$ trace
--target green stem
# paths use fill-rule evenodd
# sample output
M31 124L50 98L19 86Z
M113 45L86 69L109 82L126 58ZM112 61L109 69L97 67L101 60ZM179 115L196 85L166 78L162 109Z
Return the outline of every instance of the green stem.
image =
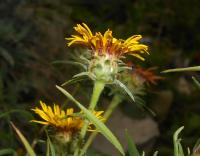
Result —
M107 120L113 112L115 109L119 104L120 103L122 102L122 97L119 95L115 95L112 100L109 106L104 115L104 118Z
M89 106L89 110L92 111L93 111L96 106L100 96L104 88L105 84L99 81L96 81L94 85L93 91L91 99ZM84 138L86 134L87 129L89 122L90 121L86 121L85 124L81 130L80 135L81 139L85 139Z
M93 89L93 91L92 95L88 109L91 111L93 111L94 110L96 106L100 96L105 86L105 83L104 83L100 81L95 81ZM84 125L82 129L81 130L80 134L80 138L82 141L85 137L89 123L90 122L86 120ZM79 149L80 151L79 147L75 150L74 155L75 156L80 156L78 155L79 153Z
M115 109L119 104L120 102L121 104L122 99L119 95L115 95L112 99L112 100L107 110L104 115L104 117L106 120L107 122L107 120L113 112ZM96 131L92 133L89 137L87 141L84 145L79 156L81 156L86 152L88 148L91 144L97 135L99 133Z
M75 151L73 156L79 156L79 149L78 147Z
M89 106L89 110L93 111L96 106L100 96L104 88L105 84L104 83L100 81L96 81L94 85L93 91L91 99Z

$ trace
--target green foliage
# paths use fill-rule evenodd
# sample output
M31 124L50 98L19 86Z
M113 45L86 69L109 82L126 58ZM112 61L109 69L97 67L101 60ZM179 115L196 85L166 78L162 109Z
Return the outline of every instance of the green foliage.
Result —
M33 149L27 140L16 126L11 122L11 124L18 136L22 142L27 151L27 153L31 156L36 156L36 155Z
M200 82L194 77L192 77L193 80L195 84L198 88L199 90L200 88Z
M169 69L162 72L164 73L177 72L184 72L191 71L189 72L194 71L200 71L200 66L197 66L193 67L181 68Z
M56 154L54 146L51 141L48 135L48 132L47 135L47 151L46 156L56 156Z
M134 101L135 101L134 97L130 90L121 82L119 80L115 80L115 84L117 85L128 94L130 98Z
M97 130L99 130L108 140L109 141L117 148L122 155L126 155L125 154L121 145L117 139L112 133L105 125L105 124L100 121L88 110L81 104L75 99L65 90L62 88L58 86L56 86L60 91L72 101L85 113L86 117L89 120L96 126Z
M17 156L16 152L14 152L16 151L10 148L6 148L8 149L0 149L0 156L6 155L10 155Z
M182 139L178 138L179 133L185 128L183 126L181 127L175 132L173 137L174 149L174 156L184 156L184 154L182 146L180 142L181 140Z
M140 155L133 141L129 135L127 131L126 132L126 137L128 144L128 151L130 156L140 156Z
M0 38L1 43L0 48L0 117L1 115L0 134L1 140L0 147L10 147L17 150L20 144L14 138L13 133L9 126L9 121L12 120L23 128L23 133L31 140L38 136L40 131L39 127L27 126L28 121L32 116L22 112L29 110L32 106L36 104L41 97L49 102L58 97L53 84L60 84L77 72L72 66L64 64L56 64L52 67L51 61L66 59L71 52L65 45L64 37L68 37L75 23L85 22L96 30L103 31L109 28L113 30L113 35L123 39L133 34L142 34L144 38L143 42L150 44L150 51L151 55L147 57L145 62L141 63L145 66L158 66L163 70L167 68L172 68L184 66L192 66L199 63L198 57L200 48L199 21L199 13L200 3L196 0L184 1L186 0L162 1L157 0L153 1L148 0L144 1L121 0L117 2L113 0L107 2L99 0L95 1L87 0L80 1L78 0L59 0L55 1L49 0L37 1L13 0L6 0L1 5ZM156 95L162 90L169 90L174 97L166 114L163 121L159 121L159 126L162 134L158 139L155 146L162 149L164 148L169 152L166 154L162 151L158 152L163 156L168 156L172 149L169 143L173 131L182 121L186 121L185 138L186 145L191 145L200 134L199 128L199 94L189 89L190 96L183 94L178 90L179 78L191 76L187 73L181 76L173 75L169 75L163 83L152 89L145 100L147 104L151 106L151 102L156 99ZM194 83L199 87L198 74L194 73L195 78ZM165 111L160 102L155 107L162 111ZM84 91L85 93L91 88L87 86ZM82 92L79 97L86 96ZM69 84L77 82L73 80ZM77 78L78 82L83 80ZM61 98L58 102L64 101ZM130 106L126 106L130 111ZM186 87L190 87L187 83ZM137 101L137 96L134 100ZM187 82L191 83L189 79Z

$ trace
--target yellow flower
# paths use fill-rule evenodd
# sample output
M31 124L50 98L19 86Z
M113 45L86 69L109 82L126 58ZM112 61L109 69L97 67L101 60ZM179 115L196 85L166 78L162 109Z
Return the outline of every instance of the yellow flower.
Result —
M76 113L74 113L74 109L72 108L67 109L66 111L62 110L59 106L54 104L53 108L40 101L41 108L37 108L37 106L35 109L31 109L43 119L42 121L36 120L32 120L32 122L40 123L41 124L45 125L49 125L55 128L57 129L55 130L72 133L79 131L83 126L84 124L84 118L80 116L84 116L82 112ZM99 120L103 120L103 117L101 116L103 112L104 111L94 111L93 113ZM92 129L92 123L89 123L88 131L92 131L95 129Z
M75 26L74 28L76 32L80 35L71 35L71 37L66 39L70 41L67 46L71 46L73 44L80 44L92 50L93 55L97 56L101 56L101 55L105 56L110 56L116 58L118 58L126 54L134 56L142 60L144 60L144 58L139 54L145 53L149 54L147 50L149 50L147 46L143 44L140 44L139 41L143 37L140 35L134 35L125 40L119 39L114 38L112 35L112 31L108 29L104 34L99 33L101 32L95 32L97 33L93 34L88 26L84 23L81 24L77 24L76 28Z

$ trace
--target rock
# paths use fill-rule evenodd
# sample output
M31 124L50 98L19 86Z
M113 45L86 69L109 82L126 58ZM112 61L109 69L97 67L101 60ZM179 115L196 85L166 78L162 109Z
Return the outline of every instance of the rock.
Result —
M117 109L113 114L107 123L108 126L116 136L119 140L122 145L123 145L124 149L127 149L127 141L125 137L125 129L127 129L129 134L132 138L136 144L144 144L153 138L154 138L159 135L159 131L157 123L152 119L149 117L147 117L143 119L133 119L129 117L128 117L119 110L121 109ZM105 154L111 156L116 156L120 155L119 153L112 144L107 141L102 135L98 135L93 144L92 147Z

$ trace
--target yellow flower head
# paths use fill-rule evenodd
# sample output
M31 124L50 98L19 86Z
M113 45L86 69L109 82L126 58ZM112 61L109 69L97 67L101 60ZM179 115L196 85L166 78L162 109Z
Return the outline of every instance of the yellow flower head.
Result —
M108 29L104 34L99 33L101 32L95 32L97 33L93 34L88 26L84 23L81 24L77 24L76 28L75 26L74 28L77 33L78 31L78 35L71 35L71 37L66 39L70 41L67 46L71 46L73 44L80 44L92 50L93 55L97 56L106 55L118 58L123 55L126 54L134 56L142 60L144 60L144 58L139 54L145 53L149 54L147 50L149 50L147 46L143 44L138 43L142 37L141 35L134 35L125 40L119 39L114 38L112 35L112 31Z
M80 116L77 115L77 112L75 115L73 108L70 108L65 111L60 108L59 106L54 104L53 108L40 101L41 108L38 108L32 109L35 113L39 115L43 120L41 121L36 120L32 120L32 122L40 123L41 124L45 125L49 125L55 128L59 131L69 132L71 133L79 131L83 126L84 124L84 118ZM95 110L94 114L99 120L103 120L103 117L101 116L103 112L104 111L100 111L96 112ZM93 130L92 127L92 123L90 123L89 126L88 130L90 131ZM81 113L80 111L79 115L83 115L82 111Z

